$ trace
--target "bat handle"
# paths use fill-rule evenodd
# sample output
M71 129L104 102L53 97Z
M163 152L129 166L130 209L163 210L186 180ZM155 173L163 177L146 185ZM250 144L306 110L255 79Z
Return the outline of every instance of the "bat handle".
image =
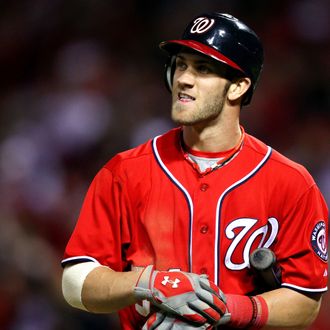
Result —
M281 270L279 266L276 262L276 257L273 251L267 248L258 248L252 252L249 259L251 268L256 271L256 272L262 279L266 285L267 289L275 289L280 287L281 283Z

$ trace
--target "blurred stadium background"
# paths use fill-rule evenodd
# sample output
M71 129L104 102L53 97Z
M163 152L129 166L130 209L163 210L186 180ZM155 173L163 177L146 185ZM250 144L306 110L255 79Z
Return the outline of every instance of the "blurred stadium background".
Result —
M163 84L162 77L165 58L158 48L158 43L169 38L178 37L191 17L204 11L213 10L230 13L241 18L257 31L265 45L265 64L264 71L251 106L243 110L243 123L246 131L254 134L291 158L305 165L314 177L330 205L330 19L330 2L326 0L256 1L168 0L164 1L60 0L13 0L0 2L0 118L0 193L0 330L45 330L118 329L116 316L96 316L71 309L64 303L60 288L61 269L59 264L64 247L76 220L86 189L98 169L117 152L136 145L172 127L169 116L170 97ZM330 329L330 293L325 295L320 315L312 330Z

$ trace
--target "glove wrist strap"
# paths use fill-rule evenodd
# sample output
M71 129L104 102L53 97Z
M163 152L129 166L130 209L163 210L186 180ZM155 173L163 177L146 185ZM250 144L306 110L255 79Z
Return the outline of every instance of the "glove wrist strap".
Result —
M267 323L268 317L268 307L266 302L262 296L253 296L248 298L252 299L251 300L253 307L253 315L251 320L250 325L254 329L261 329Z
M247 328L260 329L267 324L268 316L268 308L267 304L264 299L260 296L254 296L252 297L240 295L226 294L227 300L227 304L228 310L231 315L230 322L229 321L230 326L237 328Z
M143 269L140 275L134 288L134 293L135 297L139 300L141 300L145 299L150 300L152 295L150 288L150 283L152 274L154 269L154 265L149 265Z

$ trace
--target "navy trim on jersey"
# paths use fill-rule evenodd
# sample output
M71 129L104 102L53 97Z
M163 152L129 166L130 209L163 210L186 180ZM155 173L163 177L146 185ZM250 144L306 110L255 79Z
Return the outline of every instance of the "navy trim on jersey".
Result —
M214 280L216 285L218 285L220 281L219 275L220 273L220 257L221 259L220 252L220 237L221 209L224 199L230 192L249 180L251 178L262 168L269 159L272 153L271 147L267 147L267 153L257 166L245 176L227 188L221 195L218 200L217 206L216 217L216 226L215 230L216 236L215 240L214 263Z
M282 282L281 287L285 287L291 289L295 291L306 293L306 292L311 293L322 293L327 291L328 289L327 285L325 288L317 289L308 288L302 287L295 285L287 283L283 283Z
M94 262L99 263L95 258L88 256L75 256L77 257L73 257L67 258L61 261L61 264L63 268L67 265L70 264L85 262L90 262L90 261Z
M218 285L219 279L220 255L220 232L219 234L220 226L220 220L221 208L224 197L231 191L237 187L244 183L256 174L259 170L267 161L270 157L272 152L272 148L268 147L267 152L265 156L256 167L240 180L236 182L226 189L220 197L218 201L216 213L216 224L215 233L216 233L214 257L214 266L215 274L214 279L216 284ZM188 260L189 268L189 272L192 272L193 258L192 252L193 222L194 206L191 197L188 192L175 176L173 175L163 162L159 154L157 147L157 139L160 137L158 136L153 139L152 144L152 148L156 161L167 176L183 193L188 204L189 210L189 244L188 248L189 262Z
M188 192L184 187L174 176L169 170L166 166L161 159L160 155L159 155L156 143L159 136L158 136L153 139L152 144L152 148L156 161L167 176L174 184L176 186L181 190L188 204L189 212L189 231L188 235L189 239L188 246L188 254L189 258L188 260L189 272L192 272L192 240L193 232L192 234L193 226L193 217L194 209L192 199Z

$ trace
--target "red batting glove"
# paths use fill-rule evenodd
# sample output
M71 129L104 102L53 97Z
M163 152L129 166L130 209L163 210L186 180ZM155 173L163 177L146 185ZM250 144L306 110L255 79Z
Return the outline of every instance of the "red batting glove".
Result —
M165 313L157 312L158 313L153 313L148 319L142 328L142 330L151 330L158 329L158 325L159 326L162 324L166 317Z
M220 289L212 282L208 280L206 275L200 275L178 271L156 271L151 264L144 269L139 278L135 288L135 296L139 299L147 299L154 305L164 311L174 316L176 315L196 325L201 325L208 323L213 325L218 324L226 324L230 319L230 315L228 312L224 296Z
M162 330L209 330L213 328L210 324L206 323L203 325L198 326L194 326L183 321L175 318L174 316L168 315L167 315L163 312L159 312L152 314L142 328L142 330L155 330L153 329Z

